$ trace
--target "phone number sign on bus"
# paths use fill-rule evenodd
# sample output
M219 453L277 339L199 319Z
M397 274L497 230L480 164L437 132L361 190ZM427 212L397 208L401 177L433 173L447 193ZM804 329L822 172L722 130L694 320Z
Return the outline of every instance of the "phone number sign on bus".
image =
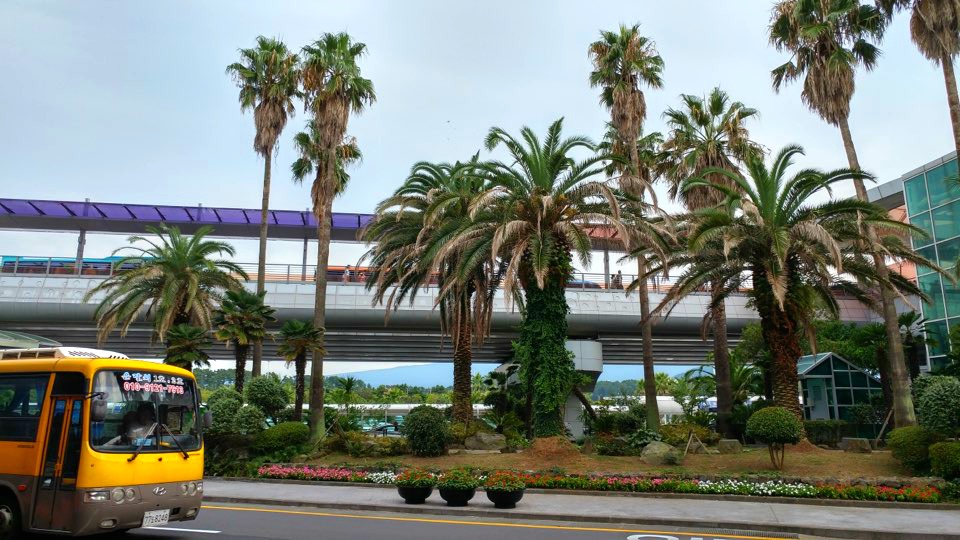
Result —
M181 395L185 393L184 380L182 377L166 376L160 374L140 373L134 373L124 372L121 377L123 380L123 390L129 391L176 394Z

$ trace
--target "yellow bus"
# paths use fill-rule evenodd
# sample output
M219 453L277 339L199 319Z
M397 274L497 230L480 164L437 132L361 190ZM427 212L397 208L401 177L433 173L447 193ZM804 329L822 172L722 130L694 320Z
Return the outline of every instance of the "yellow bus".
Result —
M201 506L203 467L202 428L209 423L209 415L200 415L200 398L191 372L159 363L131 360L121 354L83 348L59 347L0 351L0 540L15 538L28 531L77 535L119 531L195 519Z

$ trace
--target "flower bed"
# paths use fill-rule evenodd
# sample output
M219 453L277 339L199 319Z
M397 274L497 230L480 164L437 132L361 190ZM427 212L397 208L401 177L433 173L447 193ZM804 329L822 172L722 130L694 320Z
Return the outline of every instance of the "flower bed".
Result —
M875 501L888 501L934 503L942 501L940 491L933 486L910 486L899 488L865 485L789 483L780 481L751 482L736 480L721 480L715 481L674 478L654 478L631 475L606 476L598 475L569 475L534 473L519 473L519 477L527 488L632 492L768 496ZM389 471L368 472L361 469L312 467L304 465L272 465L261 467L258 471L258 477L265 478L349 482L359 483L392 484L396 481L397 474ZM486 477L480 476L478 480L483 481Z

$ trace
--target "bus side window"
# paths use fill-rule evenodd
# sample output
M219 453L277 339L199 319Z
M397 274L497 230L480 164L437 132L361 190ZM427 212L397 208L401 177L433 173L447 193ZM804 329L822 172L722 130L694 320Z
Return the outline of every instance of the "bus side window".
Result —
M61 488L66 489L71 489L75 486L79 465L81 446L83 401L78 399L73 401L69 422L67 429L67 436L61 473Z
M50 375L23 375L5 374L0 376L0 440L15 441L35 441L39 423L39 419L43 404Z

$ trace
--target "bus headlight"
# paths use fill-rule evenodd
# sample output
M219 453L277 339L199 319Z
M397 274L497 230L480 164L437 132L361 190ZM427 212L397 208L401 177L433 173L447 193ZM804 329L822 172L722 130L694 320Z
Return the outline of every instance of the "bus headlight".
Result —
M85 491L83 498L84 502L105 502L110 500L110 491L104 490L95 490L91 491Z
M196 482L190 482L188 486L188 495L192 496L196 494L197 488Z
M201 480L200 482L196 482L196 489L197 493L202 493L203 489L203 483Z
M136 490L132 488L127 488L125 491L125 497L127 501L134 501L136 497Z
M111 498L113 502L118 503L122 503L124 499L125 493L123 488L117 487L119 488L114 488L111 492Z
M188 484L186 483L184 483L180 485L181 496L182 495L186 495L188 491Z

